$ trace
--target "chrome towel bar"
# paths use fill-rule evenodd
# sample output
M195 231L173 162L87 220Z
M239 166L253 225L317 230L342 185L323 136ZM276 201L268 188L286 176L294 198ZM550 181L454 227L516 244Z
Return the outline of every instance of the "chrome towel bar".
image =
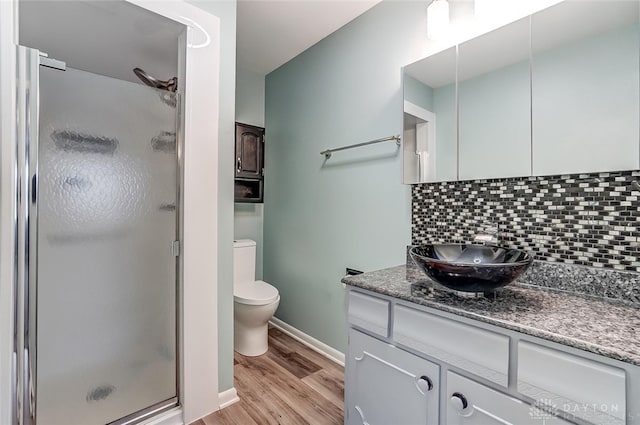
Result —
M324 151L320 152L320 154L325 156L326 159L330 158L333 152L364 146L378 143L388 141L395 141L399 147L401 139L399 134L391 136L366 142L356 144L337 148L328 149Z

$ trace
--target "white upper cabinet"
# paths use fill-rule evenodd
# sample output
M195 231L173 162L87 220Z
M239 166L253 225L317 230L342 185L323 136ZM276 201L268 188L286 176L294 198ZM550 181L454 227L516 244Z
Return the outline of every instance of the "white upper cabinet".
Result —
M456 74L457 49L453 47L406 67L403 80L405 101L403 141L404 163L404 183L445 181L457 180L457 161L458 157Z
M638 1L595 1L591 2L564 2L533 15L531 24L532 72L533 175L545 175L628 170L640 168L639 133L639 66L638 53L640 49Z
M525 18L459 45L458 68L459 117L459 180L523 176L529 176L531 172L531 140L529 38L529 18Z
M620 171L640 169L640 5L636 0L595 0L591 1L565 1L404 67L404 183L411 183ZM415 117L416 106L426 111L425 118Z

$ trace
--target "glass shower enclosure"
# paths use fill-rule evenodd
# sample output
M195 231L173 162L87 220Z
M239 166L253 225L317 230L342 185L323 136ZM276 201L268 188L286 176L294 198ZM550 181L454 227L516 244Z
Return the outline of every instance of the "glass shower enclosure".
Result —
M177 298L179 177L177 129L179 125L179 98L177 94L70 68L40 55L37 50L18 47L19 134L18 161L19 178L17 315L16 350L16 371L20 376L17 394L19 423L43 425L82 425L131 424L178 404Z

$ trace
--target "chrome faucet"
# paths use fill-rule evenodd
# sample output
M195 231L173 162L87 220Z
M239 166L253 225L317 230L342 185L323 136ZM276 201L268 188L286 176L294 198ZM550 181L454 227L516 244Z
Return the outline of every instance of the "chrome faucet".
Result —
M499 241L499 227L497 223L493 223L480 229L480 231L475 235L474 240L475 243L481 243L487 245L498 245Z

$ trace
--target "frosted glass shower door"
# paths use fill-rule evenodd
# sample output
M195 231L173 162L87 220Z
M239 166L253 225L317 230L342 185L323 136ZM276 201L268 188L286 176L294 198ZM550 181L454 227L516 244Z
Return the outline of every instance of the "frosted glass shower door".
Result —
M176 238L177 169L176 128L176 100L173 94L144 86L72 69L64 71L40 67L40 114L38 156L37 309L36 415L38 425L104 425L176 397L176 258L172 252L172 243Z

